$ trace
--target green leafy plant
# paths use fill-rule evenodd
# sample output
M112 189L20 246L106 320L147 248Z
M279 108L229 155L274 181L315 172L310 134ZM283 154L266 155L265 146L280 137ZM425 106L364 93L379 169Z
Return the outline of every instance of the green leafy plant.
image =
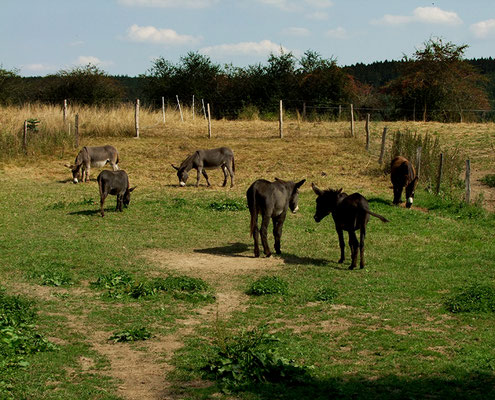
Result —
M27 120L27 129L31 131L32 132L38 132L38 125L41 121L35 118L32 118Z
M337 290L331 287L321 287L317 292L315 298L318 301L322 301L332 303L337 296L338 294Z
M0 375L7 369L17 367L24 367L29 365L26 356L34 353L46 351L55 350L56 346L49 342L40 334L36 330L34 324L36 320L36 313L33 307L33 303L20 297L7 295L2 291L0 291Z
M38 281L40 285L47 286L53 286L57 287L62 286L68 286L73 284L73 278L71 274L67 272L60 270L46 270L34 272L30 274L30 278L34 279Z
M294 360L287 359L279 355L275 345L280 340L267 332L266 327L256 328L230 337L218 336L213 349L213 354L202 369L208 378L215 379L225 386L232 388L240 388L245 385L268 382L272 383L281 382L288 383L301 382L309 377L308 368L297 364Z
M471 284L471 285L457 289L453 295L446 300L445 304L448 310L454 313L465 312L495 312L495 288L493 285L483 284Z
M247 292L247 294L252 295L258 296L262 295L275 294L286 295L288 292L288 284L282 279L276 276L265 276L253 282Z
M115 342L113 343L122 342L128 342L141 341L151 339L152 335L146 327L135 327L124 330L115 332L110 336L108 340Z

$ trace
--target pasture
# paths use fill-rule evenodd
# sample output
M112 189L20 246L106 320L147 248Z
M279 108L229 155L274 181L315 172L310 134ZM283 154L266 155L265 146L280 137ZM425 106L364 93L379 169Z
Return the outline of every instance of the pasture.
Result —
M418 187L413 208L393 207L389 177L381 173L376 160L383 123L372 125L372 150L367 154L361 130L357 139L346 137L347 123L286 121L286 136L280 141L274 121L213 121L213 139L207 139L204 121L173 122L141 131L141 139L82 132L81 145L113 144L120 152L120 167L128 172L131 185L137 187L125 212L115 212L115 196L107 197L105 218L100 217L96 177L100 169L93 169L91 183L72 185L70 171L62 165L73 160L77 152L62 144L49 154L8 159L0 165L0 278L4 293L31 300L37 312L36 331L56 348L22 356L23 364L0 366L0 397L19 399L286 399L368 398L372 399L495 398L494 314L489 312L450 312L446 303L459 289L495 284L495 219L493 211L494 189L483 186L477 180L495 169L495 125L487 124L388 123L389 129L405 129L439 136L445 146L462 146L473 163L473 197L485 206L463 204L450 196L438 197ZM280 256L254 259L245 192L254 179L306 180L299 197L299 212L285 220ZM315 197L310 182L322 188L343 188L347 193L360 192L369 200L371 210L391 220L387 225L374 218L368 223L365 270L348 271L350 256L348 246L346 265L337 264L340 254L337 236L330 216L315 224ZM222 170L209 171L211 189L201 177L200 187L181 187L171 163L178 164L195 149L228 146L235 150L236 186L222 189ZM275 294L265 294L274 283L282 283ZM252 295L255 282L260 293ZM268 241L273 245L270 224Z

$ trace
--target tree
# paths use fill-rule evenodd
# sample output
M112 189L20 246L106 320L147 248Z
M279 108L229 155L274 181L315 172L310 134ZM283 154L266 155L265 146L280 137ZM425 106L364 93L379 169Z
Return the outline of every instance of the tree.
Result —
M398 99L398 103L401 108L417 111L421 110L423 120L432 119L450 121L455 120L456 114L462 121L462 110L473 108L488 108L488 99L485 89L483 88L484 78L472 65L462 58L468 45L456 45L450 42L445 42L440 38L431 38L424 43L424 48L416 50L411 58L405 56L403 70L400 77L391 83L388 88Z
M16 70L5 70L0 64L0 102L3 103L11 102L15 100L13 96L16 91L15 89L19 86L21 79Z
M47 77L49 83L47 93L43 94L49 102L60 102L65 99L69 99L75 102L92 105L109 103L122 100L124 93L123 87L113 78L109 76L95 65L89 64L85 66L78 66L68 70L61 70L57 74Z

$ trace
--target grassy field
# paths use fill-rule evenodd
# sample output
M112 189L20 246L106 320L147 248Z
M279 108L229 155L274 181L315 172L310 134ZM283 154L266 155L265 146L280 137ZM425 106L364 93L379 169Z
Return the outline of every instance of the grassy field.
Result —
M285 139L277 139L277 123L260 121L213 121L213 139L207 140L204 122L169 120L165 126L152 126L152 117L148 129L143 129L139 140L123 136L101 136L86 126L80 145L113 144L120 150L122 168L128 171L132 185L137 185L129 208L122 213L114 212L115 198L107 199L105 219L98 216L97 170L93 170L91 183L73 185L64 163L73 161L76 151L62 144L49 154L18 155L3 162L0 169L0 274L4 296L19 295L36 309L35 331L53 346L38 352L21 351L17 363L0 364L0 398L29 399L305 399L350 398L391 399L495 398L494 314L490 312L450 312L447 301L459 290L495 284L494 214L477 206L467 206L450 197L440 198L419 189L412 210L391 206L392 194L388 177L380 173L377 158L383 123L373 124L371 152L364 152L362 130L356 140L346 137L347 123L287 121ZM244 192L254 179L276 177L293 180L308 179L301 191L298 214L289 216L285 223L280 257L254 259ZM342 187L349 193L358 191L369 199L372 210L389 218L388 225L373 218L368 225L366 269L351 271L339 263L338 241L331 218L314 223L315 197L309 185L313 181L321 188ZM479 177L494 171L495 125L396 123L388 127L438 135L446 146L463 146ZM213 188L191 186L181 189L171 163L179 163L191 150L224 145L233 147L236 157L236 188L220 188L223 176L219 170L209 173ZM282 294L247 295L255 280L272 275L284 283ZM476 183L474 196L490 209L494 190ZM2 338L8 337L0 323Z

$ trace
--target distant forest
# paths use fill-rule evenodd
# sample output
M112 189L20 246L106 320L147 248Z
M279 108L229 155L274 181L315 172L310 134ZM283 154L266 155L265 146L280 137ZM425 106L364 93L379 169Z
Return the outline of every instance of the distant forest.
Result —
M178 97L181 103L190 107L195 97L195 106L201 111L203 102L210 104L214 118L275 118L281 99L287 113L298 113L309 119L328 119L347 118L348 105L352 103L359 118L370 112L374 120L432 120L450 122L495 120L495 58L463 59L466 44L459 46L441 39L431 39L424 43L424 48L400 61L381 61L365 65L361 63L343 67L338 66L335 59L324 59L316 52L309 50L299 59L290 53L277 55L271 54L266 62L242 68L231 65L221 66L212 62L210 58L196 52L190 52L175 64L161 57L153 61L151 67L139 77L111 76L93 65L75 68L44 77L19 77L15 71L0 70L0 103L17 104L36 101L59 104L65 99L73 103L101 105L140 99L144 106L160 108L163 100L171 106L176 106Z

